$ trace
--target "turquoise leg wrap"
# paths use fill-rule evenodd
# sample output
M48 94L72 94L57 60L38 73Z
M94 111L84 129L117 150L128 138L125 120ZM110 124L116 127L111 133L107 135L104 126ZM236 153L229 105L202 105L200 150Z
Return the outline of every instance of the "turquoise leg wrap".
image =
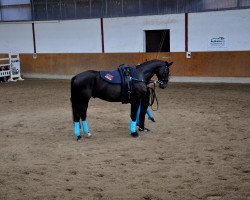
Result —
M130 132L132 133L136 132L136 121L132 121L132 118L130 121Z
M75 137L81 136L80 135L80 123L78 122L74 122L74 133Z
M82 121L82 126L84 134L88 134L89 132L89 130L88 125L86 120L84 121Z
M149 108L148 107L146 112L149 117L149 118L153 119L154 117L152 113L151 113Z
M136 119L136 123L139 124L139 119L141 106L139 106L137 113Z

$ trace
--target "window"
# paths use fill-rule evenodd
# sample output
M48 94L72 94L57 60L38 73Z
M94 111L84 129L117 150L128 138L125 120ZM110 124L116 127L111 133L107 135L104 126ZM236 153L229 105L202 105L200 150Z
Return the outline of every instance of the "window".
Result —
M13 1L7 0L0 0L0 16L1 14L0 20L3 21L11 21L30 20L32 19L31 12L31 8L30 1L28 0L11 0Z
M147 30L145 31L146 47L146 52L170 52L170 30L168 29L164 30Z
M250 1L248 0L242 0L239 2L239 6L243 7L247 7L250 6Z
M76 0L76 17L79 18L87 18L91 16L90 9L90 1L88 0Z
M216 10L220 9L233 8L237 7L237 0L218 0L220 1L216 0L203 0L203 9L206 10Z

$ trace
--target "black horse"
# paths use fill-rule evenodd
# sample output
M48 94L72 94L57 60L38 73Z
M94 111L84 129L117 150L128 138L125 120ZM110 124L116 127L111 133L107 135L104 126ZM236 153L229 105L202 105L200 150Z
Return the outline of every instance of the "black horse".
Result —
M81 138L80 129L80 119L85 137L91 137L86 119L86 115L89 101L91 97L97 97L106 101L113 102L122 102L122 93L121 95L122 86L118 84L111 84L107 82L100 77L100 72L98 71L89 70L81 73L75 76L71 80L71 98L73 115L74 127L74 133L76 138L79 139ZM158 79L159 87L163 89L166 88L168 82L169 76L169 68L174 62L169 63L164 61L158 60L151 60L153 61L148 61L135 67L138 75L137 79L132 79L133 85L133 90L131 94L130 101L131 107L130 132L133 137L138 137L138 133L136 130L136 114L140 104L141 104L141 108L139 120L139 127L141 131L145 129L144 125L146 110L149 104L150 92L147 86L150 82L151 78L156 75Z

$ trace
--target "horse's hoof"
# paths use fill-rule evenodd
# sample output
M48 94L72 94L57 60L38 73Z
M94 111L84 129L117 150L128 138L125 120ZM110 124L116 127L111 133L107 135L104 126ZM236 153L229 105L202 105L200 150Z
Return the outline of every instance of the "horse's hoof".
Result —
M140 136L139 135L138 132L134 132L130 134L132 135L131 136L136 138Z
M81 135L80 135L76 137L77 141L81 139Z
M91 137L92 139L92 134L90 133L85 134L84 132L84 135L85 137L90 139Z
M149 118L151 117L147 118L153 122L155 122L155 119L153 118Z
M141 132L148 132L151 131L147 128L139 128L138 130Z

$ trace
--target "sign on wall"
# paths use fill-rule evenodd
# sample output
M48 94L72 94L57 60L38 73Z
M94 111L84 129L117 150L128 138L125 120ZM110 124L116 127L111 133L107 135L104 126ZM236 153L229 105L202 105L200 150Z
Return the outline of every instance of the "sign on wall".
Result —
M227 37L223 36L218 36L216 37L209 37L208 42L208 50L224 50L228 48L228 41Z

